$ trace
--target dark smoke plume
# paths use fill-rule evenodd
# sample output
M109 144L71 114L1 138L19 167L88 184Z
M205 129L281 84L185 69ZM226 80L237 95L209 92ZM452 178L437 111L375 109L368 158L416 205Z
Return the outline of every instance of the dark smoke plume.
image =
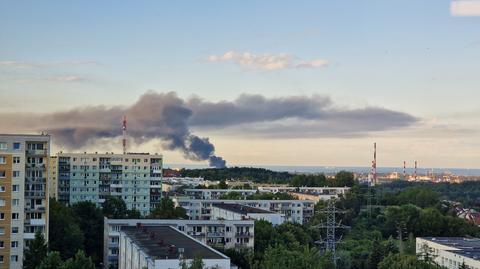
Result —
M175 92L161 93L150 91L141 96L137 102L128 107L118 106L113 107L97 106L80 108L67 111L46 114L0 115L1 122L0 131L46 131L52 134L54 142L61 147L69 149L78 149L84 146L91 140L121 136L121 117L126 114L128 121L128 133L138 144L153 139L162 139L167 150L180 150L187 159L199 161L208 160L211 166L224 167L226 163L221 157L215 155L215 147L209 140L192 134L190 127L209 130L228 129L233 130L237 134L254 134L270 137L346 137L362 135L374 131L380 131L409 126L419 120L409 114L376 107L367 107L359 109L337 108L329 98L320 96L295 96L276 98L267 98L261 95L242 95L234 101L209 102L196 97L185 100L178 97Z

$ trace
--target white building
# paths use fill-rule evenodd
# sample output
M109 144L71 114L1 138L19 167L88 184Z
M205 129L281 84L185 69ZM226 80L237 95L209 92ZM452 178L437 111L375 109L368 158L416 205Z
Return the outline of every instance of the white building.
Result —
M119 154L107 153L103 154L97 153L63 153L61 152L57 154L58 182L58 200L67 204L73 204L83 201L92 201L100 206L108 195L121 197L125 202L128 209L135 209L141 212L142 215L146 215L160 202L161 196L161 185L163 161L163 156L158 154L138 153L133 153Z
M142 225L121 227L120 236L119 269L180 269L182 260L189 264L196 257L201 258L206 268L230 269L230 259L223 254L185 234L170 226L143 226Z
M246 248L254 249L254 220L200 220L160 219L110 219L104 218L104 268L108 269L112 267L117 268L118 263L119 245L120 231L122 227L129 226L134 227L139 223L143 226L171 226L201 242L217 249Z
M300 187L278 186L261 186L257 188L260 192L281 193L294 193L303 194L311 196L316 196L315 200L319 201L320 200L328 200L333 198L337 198L341 195L345 195L350 188L348 187Z
M315 203L314 201L290 200L212 200L190 199L182 197L177 197L172 199L176 206L180 206L187 210L186 212L190 219L207 220L212 218L212 204L219 203L239 204L262 209L279 213L285 215L285 221L288 221L301 224L307 223L314 214L314 207Z
M421 256L428 252L430 256L434 258L434 261L439 265L451 269L457 269L464 263L468 268L475 269L480 269L480 239L476 238L448 237L423 237L419 238L416 238L416 253Z
M0 268L22 268L24 250L28 241L34 239L35 232L40 231L48 240L48 190L47 183L50 148L50 135L20 135L0 134Z
M213 203L212 206L212 210L211 214L213 219L218 220L245 220L249 219L258 220L263 220L268 221L274 225L278 225L282 224L285 220L285 215L278 213L262 209L239 204L219 203ZM248 229L246 232L249 233Z
M242 197L245 197L249 195L255 194L258 190L250 189L185 189L184 192L186 196L190 196L193 199L204 199L209 200L214 199L218 199L223 195L232 192L238 193L242 195Z

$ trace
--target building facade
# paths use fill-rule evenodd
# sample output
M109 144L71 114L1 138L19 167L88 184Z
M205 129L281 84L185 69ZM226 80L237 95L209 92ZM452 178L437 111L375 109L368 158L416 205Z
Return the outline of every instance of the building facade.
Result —
M48 169L48 175L47 179L48 191L49 197L52 198L57 199L58 186L57 173L58 172L57 165L57 157L55 156L51 156L50 158L49 156Z
M254 220L185 220L175 219L171 220L155 219L111 219L105 218L104 223L104 269L118 268L119 241L121 228L128 226L132 227L140 224L143 226L158 226L160 225L173 227L182 232L207 245L216 249L248 248L253 250L254 246Z
M144 215L148 214L159 202L161 198L161 186L163 159L161 155L138 153L116 154L111 153L101 154L95 153L91 154L83 153L61 153L57 154L58 180L58 200L70 205L82 201L91 201L101 205L107 196L111 195L121 197L126 203L128 209L137 209Z
M223 203L238 204L275 212L285 215L285 221L302 224L307 223L314 214L314 209L315 201L288 200L210 200L192 199L181 197L172 198L176 206L180 206L184 208L190 219L207 220L212 218L212 205L216 203Z
M457 269L464 264L467 268L476 269L480 269L480 238L446 237L422 237L420 238L416 238L416 252L418 256L422 257L428 252L429 256L434 258L434 261L441 266L450 269Z
M232 192L238 193L244 197L254 194L258 191L257 190L251 189L185 189L184 191L185 195L190 197L194 199L202 199L211 200L218 199L223 195Z
M50 135L20 135L0 134L0 268L22 268L24 250L32 239L37 231L43 233L44 237L48 239L48 189L47 185L48 165L50 150Z
M274 212L239 204L216 203L212 205L212 209L211 216L212 214L212 219L217 220L264 220L270 222L274 226L282 224L285 220L285 216L282 214Z

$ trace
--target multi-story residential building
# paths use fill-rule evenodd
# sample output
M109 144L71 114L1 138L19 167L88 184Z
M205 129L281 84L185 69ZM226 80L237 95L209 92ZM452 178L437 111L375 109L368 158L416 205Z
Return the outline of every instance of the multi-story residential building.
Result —
M315 202L306 200L212 200L192 199L181 197L176 197L172 199L176 206L180 206L187 210L186 212L190 219L196 219L207 220L212 218L212 205L216 203L225 203L245 205L279 213L285 215L285 221L288 221L301 224L308 222L314 214L314 208Z
M35 232L39 231L44 234L44 238L48 238L48 193L47 182L50 135L22 135L0 134L0 268L22 268L24 249L28 247L29 242L34 238Z
M221 203L212 203L212 209L211 213L212 219L219 220L246 220L250 219L255 220L263 220L268 221L274 225L278 225L282 224L285 220L285 216L282 214L262 209L239 204Z
M155 219L109 219L105 218L104 223L104 269L118 268L119 242L121 228L127 226L135 227L139 224L142 226L171 226L184 233L205 244L216 249L249 248L254 249L254 220L205 220Z
M65 153L61 152L57 154L58 160L58 195L59 201L69 204L73 204L82 201L91 201L101 205L106 197L110 195L121 197L126 203L128 209L137 209L144 215L148 214L159 202L161 198L161 185L163 160L161 155L144 153L135 153L119 154L107 153L103 154L95 153L91 154L83 153Z
M258 190L250 189L185 189L184 192L186 196L189 196L194 199L205 199L209 200L214 199L219 199L221 196L230 192L234 192L238 193L242 195L242 197L246 197L249 195L255 194Z
M58 171L57 166L57 157L52 155L49 159L48 166L48 176L47 180L48 190L49 197L52 198L57 199L58 186L57 175Z
M345 195L350 188L348 187L300 187L278 186L259 186L258 189L260 192L281 193L289 193L293 192L300 193L317 196L319 200L328 200L332 198L336 198L340 195Z
M202 243L170 226L139 226L130 227L132 226L121 227L120 236L119 269L179 269L183 267L181 263L191 264L195 257L201 258L205 268L231 269L230 258L218 251Z
M467 268L480 269L480 238L447 237L420 237L416 239L416 253L421 258L427 254L434 259L435 262L443 268L454 269L458 269L464 264Z

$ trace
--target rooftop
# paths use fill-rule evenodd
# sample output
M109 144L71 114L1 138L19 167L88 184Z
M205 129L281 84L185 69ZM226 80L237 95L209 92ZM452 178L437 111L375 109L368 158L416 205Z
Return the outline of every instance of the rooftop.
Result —
M121 229L126 235L150 257L155 260L164 259L178 259L180 253L183 251L183 257L186 259L193 259L196 255L204 259L229 259L225 256L207 246L202 244L194 239L169 226L123 226Z
M212 206L230 211L241 214L257 213L270 214L275 214L275 212L273 212L253 207L243 205L239 204L227 203L213 203Z
M458 249L456 250L448 250L448 251L467 257L477 260L480 260L480 239L478 238L451 237L422 237L422 239L434 242L439 244Z

